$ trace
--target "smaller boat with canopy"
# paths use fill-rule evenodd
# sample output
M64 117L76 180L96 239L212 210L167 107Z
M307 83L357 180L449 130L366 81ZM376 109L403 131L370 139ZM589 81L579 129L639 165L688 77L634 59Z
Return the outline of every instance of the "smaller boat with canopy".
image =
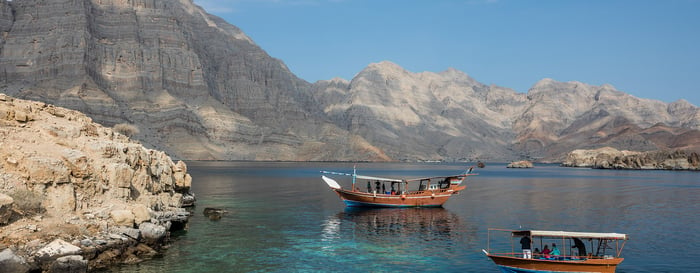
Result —
M515 230L493 229L489 228L488 233L488 243L487 250L482 250L498 267L503 273L582 272L595 272L608 273L615 272L616 268L623 260L621 253L628 238L627 234L612 233L553 231L531 230ZM509 244L494 238L492 233L509 233L510 240ZM510 247L509 252L492 252L492 246L499 250Z

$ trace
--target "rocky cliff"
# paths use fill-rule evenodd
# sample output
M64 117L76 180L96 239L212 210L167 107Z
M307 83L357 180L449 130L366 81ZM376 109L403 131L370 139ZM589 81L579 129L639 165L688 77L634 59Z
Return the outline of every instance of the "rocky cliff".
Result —
M0 266L14 269L10 272L26 272L37 269L50 272L62 272L60 268L74 266L95 269L126 260L137 261L141 254L153 254L167 236L168 230L182 228L188 214L182 207L193 200L189 192L192 180L183 161L175 163L165 153L148 149L112 129L97 124L82 113L44 103L17 99L0 94L0 252Z
M24 0L10 2L0 1L0 28L5 29L0 50L0 89L9 95L51 103L84 112L102 125L111 126L120 123L129 123L139 128L139 134L134 136L150 146L166 151L180 158L199 159L286 160L331 160L338 155L351 159L355 158L344 144L359 137L350 137L320 116L308 90L309 84L293 75L282 62L269 56L237 28L212 15L207 14L190 0L137 0L133 1L111 0L60 0L54 1ZM371 145L359 139L355 143L366 152L361 158L375 159Z
M607 147L591 150L576 150L569 153L562 165L566 167L587 167L601 169L625 169L648 170L700 170L700 155L696 152L692 152L681 150L670 150L645 152L627 151L620 151L616 149Z
M666 103L633 97L608 85L594 86L578 82L561 82L545 79L535 84L526 94L494 85L485 85L454 68L441 72L410 72L391 62L372 63L351 80L335 79L310 84L293 75L282 61L271 57L239 29L217 17L208 14L189 0L108 0L0 1L0 91L13 96L47 102L83 112L99 123L109 127L123 123L138 127L138 133L133 136L149 147L165 151L177 158L239 160L351 160L389 161L396 160L474 160L507 161L522 159L559 162L573 149L592 149L607 146L630 150L699 149L700 109L684 101Z

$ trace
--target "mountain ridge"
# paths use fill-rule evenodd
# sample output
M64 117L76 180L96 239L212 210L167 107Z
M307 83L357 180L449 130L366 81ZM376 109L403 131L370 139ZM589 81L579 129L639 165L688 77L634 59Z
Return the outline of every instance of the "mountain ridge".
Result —
M59 0L50 2L24 0L20 1L0 1L0 73L0 91L12 96L43 101L81 111L105 126L126 123L139 127L139 133L133 136L151 148L163 150L174 157L193 160L392 161L442 160L453 161L534 159L560 162L570 150L612 145L619 149L698 148L698 141L683 139L700 129L700 111L686 100L670 103L637 98L617 90L611 85L594 86L578 82L559 82L552 79L541 79L526 94L496 85L486 85L453 67L441 72L411 72L389 61L370 64L350 80L338 78L310 83L294 75L281 60L271 57L240 29L206 12L189 0L173 1ZM641 132L662 123L667 134L676 136L674 141L664 141Z

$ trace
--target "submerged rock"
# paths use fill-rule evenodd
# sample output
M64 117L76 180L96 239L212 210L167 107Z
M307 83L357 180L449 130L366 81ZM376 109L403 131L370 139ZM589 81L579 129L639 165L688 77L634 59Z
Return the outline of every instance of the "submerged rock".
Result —
M204 209L203 214L209 218L211 220L218 220L222 218L223 214L227 213L228 212L224 209L218 208L213 208L209 207Z

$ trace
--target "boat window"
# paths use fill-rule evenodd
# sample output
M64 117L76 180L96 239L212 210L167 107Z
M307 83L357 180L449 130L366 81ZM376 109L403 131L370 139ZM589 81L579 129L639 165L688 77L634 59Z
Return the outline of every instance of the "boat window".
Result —
M419 189L417 190L422 191L428 189L428 187L430 184L430 180L426 180L428 179L424 180L421 180L419 185Z

